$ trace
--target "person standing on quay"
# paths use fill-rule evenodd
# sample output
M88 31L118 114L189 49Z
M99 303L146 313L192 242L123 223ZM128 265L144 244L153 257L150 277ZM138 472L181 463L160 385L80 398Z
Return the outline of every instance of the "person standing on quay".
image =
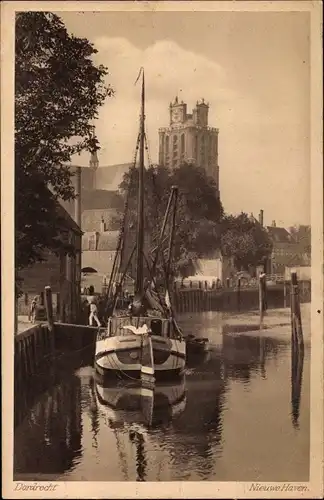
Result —
M101 325L101 324L98 317L98 309L96 304L94 300L92 300L90 304L90 310L89 321L89 325L92 326L93 324L93 318L96 322L98 327L102 326Z
M35 323L36 315L37 300L38 298L39 297L35 296L31 303L29 314L29 320L31 323Z

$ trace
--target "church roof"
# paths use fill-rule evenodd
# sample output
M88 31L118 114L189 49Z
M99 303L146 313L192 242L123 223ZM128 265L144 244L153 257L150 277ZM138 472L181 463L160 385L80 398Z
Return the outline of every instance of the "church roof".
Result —
M112 224L115 225L115 220L119 221L119 213L117 209L113 208L97 208L99 209L84 210L82 213L82 220L81 224L82 230L87 232L92 231L100 231L101 225L103 219L106 225L106 229L113 229L111 226Z
M97 210L102 209L104 210L109 209L123 209L124 203L122 197L116 191L112 190L97 189L93 190L88 189L82 190L81 197L81 201L82 211L89 210Z
M97 250L110 251L115 251L117 247L119 235L119 231L106 231L108 232L100 233L99 236L98 241Z
M123 180L124 174L132 167L132 163L124 163L122 164L113 165L107 166L100 166L96 171L96 187L100 189L112 191L117 191L119 188L119 186Z
M107 231L102 233L96 232L90 231L92 232L85 232L82 237L82 251L115 251L117 247L119 235L119 231Z

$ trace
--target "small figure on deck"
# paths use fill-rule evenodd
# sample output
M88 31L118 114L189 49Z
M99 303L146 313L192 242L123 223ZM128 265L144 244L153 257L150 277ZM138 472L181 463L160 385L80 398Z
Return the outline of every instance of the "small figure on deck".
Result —
M32 300L29 313L29 320L31 323L35 323L36 315L37 299L38 299L36 295Z
M92 300L90 304L90 308L89 323L90 326L93 326L93 318L96 322L98 327L102 326L101 325L101 324L98 317L98 309L96 304L94 300Z
M82 324L87 324L89 316L89 303L87 299L85 297L82 302L81 312L82 314Z

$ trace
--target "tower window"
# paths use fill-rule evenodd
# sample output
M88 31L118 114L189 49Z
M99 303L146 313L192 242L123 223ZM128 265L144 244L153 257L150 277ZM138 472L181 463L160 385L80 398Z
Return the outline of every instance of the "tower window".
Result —
M197 160L198 148L198 137L196 134L194 142L194 155Z
M166 136L165 145L165 150L167 154L169 150L169 136Z
M164 149L164 134L162 134L161 139L161 148L163 152Z
M183 154L185 150L185 137L183 133L181 136L181 154Z

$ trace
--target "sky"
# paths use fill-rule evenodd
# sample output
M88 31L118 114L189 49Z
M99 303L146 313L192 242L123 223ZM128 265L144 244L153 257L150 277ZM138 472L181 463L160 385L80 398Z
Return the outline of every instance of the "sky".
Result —
M158 157L158 127L169 126L169 103L177 96L188 104L188 113L202 97L209 103L209 125L219 129L220 194L225 211L232 213L251 212L256 216L263 208L266 225L275 220L278 225L310 224L310 20L308 12L183 12L129 11L125 12L58 12L70 33L90 39L98 50L95 61L108 67L109 75L106 80L115 90L114 98L109 98L100 110L96 128L101 147L99 162L104 165L132 162L139 125L140 86L134 84L141 66L145 68L146 90L146 123L151 159L156 162ZM79 159L82 166L89 160L86 156Z

